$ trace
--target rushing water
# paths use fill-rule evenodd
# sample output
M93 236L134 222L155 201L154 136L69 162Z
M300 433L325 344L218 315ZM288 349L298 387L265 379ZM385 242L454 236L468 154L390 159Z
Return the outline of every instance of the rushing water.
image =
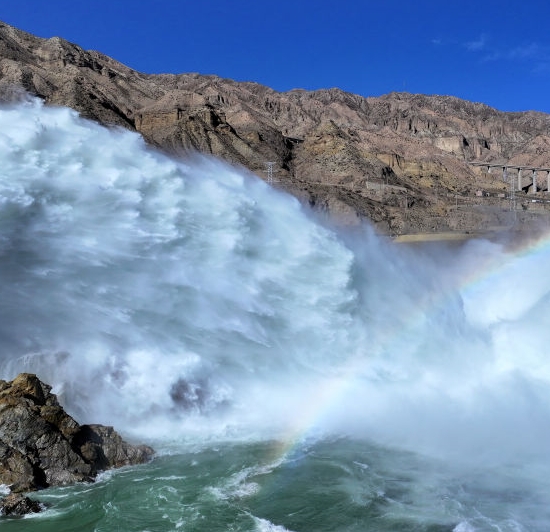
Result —
M0 108L0 377L12 379L19 371L32 371L51 384L68 410L81 422L112 424L130 439L152 444L159 454L150 464L106 474L95 484L52 489L34 495L49 507L42 515L0 522L8 530L168 531L172 530L297 531L546 531L550 526L550 364L548 358L550 303L550 247L547 240L513 248L477 239L458 246L400 247L378 237L367 227L344 233L317 223L296 201L245 172L207 158L175 161L146 147L140 136L82 121L72 110L44 107L37 100Z

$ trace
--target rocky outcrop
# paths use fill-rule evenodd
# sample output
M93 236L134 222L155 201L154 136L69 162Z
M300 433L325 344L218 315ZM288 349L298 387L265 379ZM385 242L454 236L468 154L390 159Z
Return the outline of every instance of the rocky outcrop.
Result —
M142 463L152 458L153 450L146 446L135 446L127 443L112 428L99 425L79 425L60 405L50 386L42 382L34 374L21 374L10 382L0 380L0 483L8 486L12 494L42 489L47 487L92 481L101 470ZM4 502L4 514L15 503L13 498Z
M398 233L431 230L478 230L495 225L494 212L511 207L499 199L511 186L468 162L479 161L550 167L550 116L536 112L504 113L483 105L448 96L430 96L396 93L369 99L336 89L279 93L261 85L196 74L147 75L135 71L96 51L87 51L60 38L40 39L0 22L0 94L5 101L22 89L43 98L46 102L70 106L88 118L140 132L149 143L179 155L195 150L224 158L265 177L266 161L274 162L276 185L348 224L369 218L383 233ZM519 193L520 223L529 219L528 182Z
M43 510L41 504L19 493L10 493L0 501L0 506L2 515L9 516L20 516L32 513L38 513Z

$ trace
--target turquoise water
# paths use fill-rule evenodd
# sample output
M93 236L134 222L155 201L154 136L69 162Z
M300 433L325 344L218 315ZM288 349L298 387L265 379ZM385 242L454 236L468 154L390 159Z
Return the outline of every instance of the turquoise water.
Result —
M550 239L544 238L513 247L476 239L458 246L399 247L376 235L368 225L349 230L323 224L295 200L241 169L202 156L177 161L148 148L138 135L89 123L68 109L47 107L31 99L0 109L0 378L11 379L20 371L31 371L52 385L62 404L80 422L111 424L128 439L153 445L159 453L149 465L105 474L96 484L53 489L33 494L49 507L41 516L0 520L0 527L24 530L196 530L319 531L546 532L550 527L550 447L550 329Z
M20 519L8 519L0 525L7 530L64 532L76 530L103 531L274 531L402 531L439 532L544 530L550 514L547 508L541 516L542 495L518 477L511 479L500 473L495 478L495 471L479 469L466 475L441 462L430 460L409 453L387 450L368 443L341 438L305 444L280 457L278 442L246 444L222 443L214 447L193 448L179 454L159 456L150 464L106 474L95 484L47 490L36 495L48 508L42 515Z

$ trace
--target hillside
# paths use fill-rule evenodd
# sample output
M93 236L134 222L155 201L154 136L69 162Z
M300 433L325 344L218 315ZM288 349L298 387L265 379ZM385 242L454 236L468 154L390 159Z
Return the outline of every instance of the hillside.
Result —
M550 115L535 112L505 113L481 104L446 96L429 96L398 93L366 98L334 89L312 91L294 90L282 94L262 85L196 74L156 75L141 74L96 51L87 51L60 38L41 39L0 22L0 98L5 101L17 97L20 87L50 103L72 107L88 118L140 132L149 143L179 156L194 150L215 155L266 178L266 162L273 162L274 185L290 192L340 223L351 224L369 218L381 232L395 235L420 232L457 231L481 231L535 222L547 214L544 199L548 197L546 173L539 173L538 190L532 195L532 172L526 172L513 202L508 196L518 180L512 171L505 182L501 170L469 165L473 161L497 164L550 167Z

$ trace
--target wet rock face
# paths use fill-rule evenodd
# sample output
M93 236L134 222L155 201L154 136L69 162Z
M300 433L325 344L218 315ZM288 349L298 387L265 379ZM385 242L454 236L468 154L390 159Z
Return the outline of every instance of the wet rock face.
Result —
M147 462L155 452L149 447L127 444L113 428L100 425L79 425L60 405L50 386L42 382L34 374L21 374L10 382L0 380L0 483L9 486L12 494L91 480L102 470ZM8 513L8 502L4 502L4 513Z
M7 516L20 516L31 513L39 513L42 509L41 504L21 494L13 493L7 496L0 501L0 514Z

